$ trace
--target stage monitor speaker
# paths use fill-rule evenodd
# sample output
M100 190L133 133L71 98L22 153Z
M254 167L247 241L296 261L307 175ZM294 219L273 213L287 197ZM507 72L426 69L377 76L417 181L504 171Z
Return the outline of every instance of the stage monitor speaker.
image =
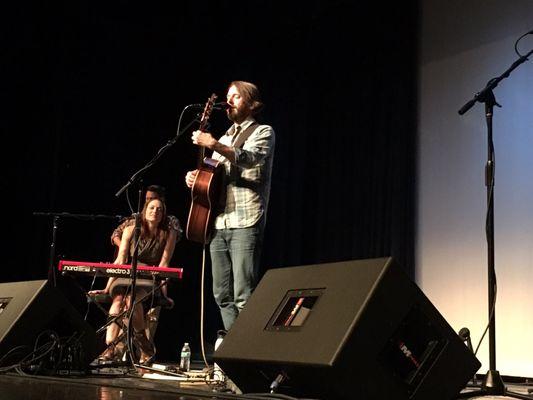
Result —
M326 399L371 399L450 400L461 391L480 366L479 362L416 284L412 282L392 258L381 258L268 270L214 355L215 361L235 384L245 393L269 392L272 383L278 378L281 383L279 393L302 397Z
M95 358L96 348L96 335L94 330L69 303L59 290L50 286L46 280L0 283L0 358L8 352L18 346L26 346L33 350L36 341L40 334L48 330L54 331L61 338L70 338L68 345L77 346L79 352L76 356L76 365L84 368ZM49 335L42 335L39 341L40 346L51 340Z

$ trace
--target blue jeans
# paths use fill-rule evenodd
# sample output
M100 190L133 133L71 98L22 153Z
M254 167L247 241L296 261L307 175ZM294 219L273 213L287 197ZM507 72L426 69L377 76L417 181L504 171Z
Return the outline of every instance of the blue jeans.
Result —
M220 310L225 330L229 330L239 313L244 307L257 283L259 271L259 264L262 244L263 224L259 223L253 227L228 229L216 229L210 244L210 252L212 265L213 287L214 298Z

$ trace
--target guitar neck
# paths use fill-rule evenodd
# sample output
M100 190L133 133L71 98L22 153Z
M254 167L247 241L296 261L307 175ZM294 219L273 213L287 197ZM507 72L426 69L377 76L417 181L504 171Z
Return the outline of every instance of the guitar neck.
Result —
M200 147L198 152L197 167L198 169L202 166L204 158L205 158L205 148L201 146Z
M201 131L205 131L207 128L209 118L212 111L213 105L217 97L216 94L213 93L208 100L205 106L204 111L201 118L198 130ZM199 147L197 166L198 170L202 166L205 155L205 148L202 146Z

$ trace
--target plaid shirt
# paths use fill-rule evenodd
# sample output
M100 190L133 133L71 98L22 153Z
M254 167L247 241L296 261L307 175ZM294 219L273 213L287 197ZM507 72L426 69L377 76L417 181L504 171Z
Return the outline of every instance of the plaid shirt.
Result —
M275 134L271 126L265 125L258 125L246 140L241 148L234 148L237 163L233 164L219 153L214 152L211 158L223 162L226 170L226 202L224 211L215 218L215 229L251 227L259 221L263 215L266 215L270 190L271 175L275 141ZM237 125L235 123L219 140L219 142L230 147L237 138L234 134ZM241 124L241 133L256 120L250 117Z

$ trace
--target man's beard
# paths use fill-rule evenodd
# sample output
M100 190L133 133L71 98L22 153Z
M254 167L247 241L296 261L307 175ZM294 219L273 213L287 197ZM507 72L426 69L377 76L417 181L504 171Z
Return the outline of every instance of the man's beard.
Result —
M239 110L235 108L229 108L227 111L227 115L228 119L234 122L239 123L243 121L247 118L247 113L243 110Z

